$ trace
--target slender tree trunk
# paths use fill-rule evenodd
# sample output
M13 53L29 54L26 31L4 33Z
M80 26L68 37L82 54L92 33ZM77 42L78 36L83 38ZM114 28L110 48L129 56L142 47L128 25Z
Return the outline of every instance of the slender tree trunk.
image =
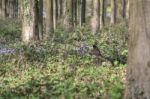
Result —
M57 28L58 27L59 15L59 0L55 0L54 3L54 28Z
M76 0L71 0L70 5L70 7L71 11L70 9L71 17L71 24L73 28L74 26L74 1Z
M125 20L126 18L126 8L127 0L122 0L122 16Z
M46 0L46 39L50 38L50 35L51 37L54 31L54 27L53 14L53 0Z
M43 0L39 0L39 22L38 20L39 24L38 22L39 26L39 35L40 39L43 39Z
M91 0L91 16L95 15L94 14L94 0ZM100 5L99 4L99 6L100 6Z
M60 0L59 4L60 6L59 12L60 10L59 14L60 12L60 17L62 18L64 8L63 7L63 0Z
M81 5L81 26L85 24L86 20L86 0L82 0Z
M37 40L39 40L39 24L38 26L39 22L39 9L38 0L31 0L30 3L32 1L33 17L33 27L34 25L33 30L35 37L33 37Z
M2 0L1 2L2 6L1 13L2 18L6 18L7 16L6 8L7 2L7 0Z
M81 28L81 0L77 0L77 20L79 20L79 22L78 23Z
M101 8L100 21L100 29L102 29L104 27L105 23L106 10L106 0L101 0L100 5L101 3Z
M111 13L111 22L109 23L114 24L116 23L117 11L117 4L116 0L112 0L111 3L112 10Z
M2 18L2 0L0 0L0 18Z
M129 19L129 6L130 8L129 4L129 0L127 0L127 4L126 13L126 19Z
M100 26L100 0L94 0L93 3L93 15L91 19L91 25L92 31L94 34L99 30Z
M64 22L65 30L68 30L66 31L71 32L73 29L73 12L72 8L73 10L72 3L73 5L72 1L73 2L72 0L67 0L69 1L65 0L67 1L64 3L66 3L65 8L65 17Z
M73 13L73 22L75 27L77 24L77 0L73 0L72 4L73 2L72 6L73 4L73 11L72 9Z
M21 19L23 14L21 13L23 12L22 9L23 9L22 4L22 0L18 0L18 18L20 18Z
M65 21L66 17L66 13L67 11L66 4L66 0L63 0L62 3L62 9L63 7L62 12L62 26L65 30L65 25L66 19Z
M18 0L10 0L6 1L8 0L4 1L7 2L5 4L6 10L5 8L6 12L6 16L10 18L17 18L18 16L18 6L19 8L18 3L19 5Z
M123 99L150 99L150 27L150 1L148 0L130 0L130 11L129 30L129 49L128 60L127 79L128 83L127 84L125 98Z

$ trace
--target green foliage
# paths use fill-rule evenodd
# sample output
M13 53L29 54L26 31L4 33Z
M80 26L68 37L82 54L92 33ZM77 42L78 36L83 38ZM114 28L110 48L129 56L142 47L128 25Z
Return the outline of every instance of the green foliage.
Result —
M62 30L56 30L53 38L49 41L33 42L27 45L13 39L14 38L19 37L21 32L18 28L9 29L5 29L5 33L3 33L4 29L0 28L1 38L9 38L9 41L14 41L14 43L8 42L3 47L16 50L11 54L6 54L0 55L1 60L0 61L0 99L39 99L43 98L47 99L51 98L52 99L105 99L108 97L111 99L121 99L123 94L124 86L124 81L126 65L121 64L122 60L126 60L127 52L126 32L126 28L124 24L120 24L110 27L106 27L94 36L87 27L75 29L72 33L67 33ZM109 65L109 67L107 62L105 62L101 65L94 64L95 57L90 55L89 53L92 49L92 45L97 41L97 45L104 56L110 57L114 59L115 66L113 67ZM13 33L13 37L8 37ZM18 33L17 35L14 33Z
M110 56L115 60L120 62L121 63L126 63L127 57L127 38L128 40L127 28L125 24L126 23L122 23L115 25L111 27L106 27L100 31L99 37L98 35L96 38L96 39L99 43L99 46L103 52L106 56Z
M12 41L20 40L21 34L20 36L21 31L21 27L20 20L17 20L7 19L7 21L2 19L0 19L0 42L6 42L4 43Z
M53 99L57 98L62 99L62 98L69 99L77 99L79 98L84 99L82 98L90 99L103 98L106 93L108 92L108 96L112 97L112 99L120 99L121 95L123 91L123 84L124 71L124 67L117 68L111 67L102 67L88 66L84 64L78 64L75 69L68 67L72 63L66 62L62 62L50 61L48 62L46 67L41 68L33 66L29 66L28 68L22 70L22 68L17 67L13 67L18 72L14 72L13 70L6 73L5 78L0 78L2 79L1 84L4 85L0 90L1 97L7 98L16 97L23 97L23 99L29 98L30 99L29 97L50 97ZM68 61L70 60L65 60Z

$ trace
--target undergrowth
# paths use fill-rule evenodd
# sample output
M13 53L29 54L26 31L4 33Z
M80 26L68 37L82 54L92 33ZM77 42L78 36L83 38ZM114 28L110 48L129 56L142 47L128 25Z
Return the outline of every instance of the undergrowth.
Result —
M33 42L27 45L21 42L20 41L20 28L17 22L12 25L11 21L7 26L12 28L10 29L5 29L0 23L0 27L1 47L0 58L0 99L121 99L123 95L125 78L125 74L127 51L127 33L126 26L123 24L118 24L112 27L106 27L94 35L85 27L83 28L78 28L71 33L67 33L62 30L55 30L55 34L51 40L49 41ZM113 59L115 65L111 66L109 62L105 61L101 64L94 64L95 57L89 54L92 49L92 45L96 42L98 47L99 47L102 54ZM19 39L12 39L17 38Z

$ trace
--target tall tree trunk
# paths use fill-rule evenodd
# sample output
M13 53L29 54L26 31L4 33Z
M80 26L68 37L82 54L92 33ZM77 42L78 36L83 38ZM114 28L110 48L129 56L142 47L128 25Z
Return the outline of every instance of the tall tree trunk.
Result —
M7 16L6 8L7 2L7 0L1 0L1 6L2 4L1 9L2 7L1 12L1 16L2 18L6 18Z
M86 0L80 0L82 1L81 4L81 26L85 24L86 20Z
M59 16L59 6L60 8L59 4L59 0L56 0L52 3L54 3L54 13L53 11L54 15L54 19L53 17L54 21L54 28L55 30L58 26Z
M95 15L94 14L94 0L91 0L91 16ZM99 4L99 6L100 6L100 5Z
M37 7L38 7L37 4L37 0L31 0L33 1L28 0L26 1L22 1L23 6L23 10L22 15L23 13L22 26L23 26L22 29L22 40L27 43L29 43L31 41L37 40L39 39L38 35L39 37L38 32L38 23L37 19L38 21Z
M60 12L60 17L62 18L64 8L63 7L63 0L60 0L59 3L60 7L59 12L60 10L59 14Z
M111 8L112 6L111 10L112 8L111 15L111 22L109 23L114 24L116 23L117 11L117 4L116 0L112 0L111 3Z
M67 11L66 4L66 0L63 0L62 3L62 9L63 7L62 12L62 21L61 19L62 23L62 28L66 29L65 28L65 24L66 20L65 21L66 17L66 13Z
M51 37L54 31L54 27L53 14L53 0L46 0L46 39L50 38L50 35Z
M43 0L39 0L39 22L38 20L39 24L38 22L39 26L39 35L40 39L43 39Z
M77 24L77 0L73 0L72 4L73 2L72 6L73 4L73 11L72 9L73 13L73 22L75 27Z
M73 2L72 4L73 0L64 0L66 1L64 7L65 5L65 11L64 9L65 13L64 17L65 15L64 22L64 26L66 27L64 27L66 31L71 32L73 29L73 13L72 9L74 8L72 6Z
M69 4L68 3L68 8L70 8L70 14L69 12L70 16L70 21L73 29L74 25L74 17L73 12L74 14L73 4L74 6L73 1L75 0L71 0Z
M78 23L81 28L81 0L77 0L77 20L79 20Z
M0 18L2 18L2 0L0 0Z
M148 0L130 0L130 11L129 30L129 49L128 60L127 79L128 83L127 84L127 88L125 96L125 99L150 99L150 27L150 1Z
M100 29L104 27L105 23L106 10L106 0L101 0L100 5L101 3L101 9L100 13L101 11L100 16Z
M126 19L129 19L129 6L130 8L129 4L129 0L127 0L127 4L126 13Z
M122 0L122 16L125 20L126 18L126 8L127 0Z
M94 0L93 3L93 15L91 19L91 26L93 34L94 34L99 30L100 26L100 0Z
M9 0L7 6L8 17L11 18L15 18L16 16L15 6L16 8L17 6L16 2L17 4L16 0Z
M32 6L31 6L33 10L33 27L34 25L33 30L35 37L33 37L37 40L39 40L39 24L38 26L39 22L39 9L38 0L32 0ZM30 0L30 2L31 2L31 1Z

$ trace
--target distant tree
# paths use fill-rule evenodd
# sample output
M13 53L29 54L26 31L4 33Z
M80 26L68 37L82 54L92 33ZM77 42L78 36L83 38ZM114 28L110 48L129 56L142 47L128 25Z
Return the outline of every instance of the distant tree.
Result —
M39 35L40 39L43 39L43 0L39 0L39 6L38 10L39 16L39 22L38 20L39 24L38 22L39 30Z
M54 27L53 14L53 0L46 0L46 6L45 4L46 8L46 39L50 38L50 35L51 37L54 31Z
M122 0L122 16L125 20L126 16L126 12L127 4L127 0Z
M76 0L69 0L71 1L67 4L69 5L71 5L67 7L71 10L68 11L71 13L67 13L70 15L70 23L72 24L70 24L73 29L74 25L74 14L73 16L74 12L74 1Z
M92 17L94 13L93 9L94 11L94 0L89 1L91 2L91 15ZM100 6L100 5L99 4L99 6Z
M2 0L0 0L0 19L2 16Z
M92 8L93 6L92 14L93 12L92 16L93 15L91 19L91 25L92 31L94 34L99 30L100 26L100 0L94 0L92 4L93 4Z
M79 26L81 26L81 0L77 0L77 18Z
M129 19L129 6L130 8L129 4L129 0L127 0L127 3L126 8L127 6L126 11L126 19Z
M111 15L111 22L109 23L114 24L116 23L117 13L117 4L116 0L111 0L111 10L112 8Z
M9 15L6 15L10 18L14 18L18 17L18 6L19 8L18 3L19 5L18 0L8 0L7 3L6 7L7 13Z
M80 22L81 26L84 24L85 24L86 20L86 0L81 0L81 24Z
M150 27L150 1L148 0L130 0L130 10L129 29L129 48L128 59L127 78L127 85L124 99L150 99Z
M59 3L58 5L59 1L60 0L54 0L53 3L53 18L54 30L56 29L58 25L59 13Z
M101 6L100 11L101 9L100 13L101 11L100 16L100 29L104 27L105 23L106 11L106 0L101 0L100 5L101 3L100 8Z
M65 22L66 16L66 11L67 13L66 5L66 1L68 0L61 0L60 3L60 9L61 7L60 12L60 19L61 17L60 22L60 26L63 28L65 28L65 24L66 20Z
M77 24L77 0L73 0L72 4L73 3L72 5L73 9L72 8L73 14L73 25L76 26Z
M28 43L35 40L39 40L39 36L38 25L38 11L37 13L38 9L37 11L38 7L38 0L24 0L26 1L22 1L22 5L23 3L22 8L23 6L22 12L23 10L22 15L23 13L22 17L23 15L22 19L23 17L22 22L22 40L27 43Z
M7 0L0 0L1 4L0 2L0 17L2 18L6 18L7 14L6 9L7 9L6 4L7 6Z
M73 29L73 24L74 26L73 21L73 0L65 0L64 2L65 4L64 5L65 9L64 12L65 10L64 14L65 12L64 18L65 16L64 21L64 29L68 31L69 32L71 32Z

